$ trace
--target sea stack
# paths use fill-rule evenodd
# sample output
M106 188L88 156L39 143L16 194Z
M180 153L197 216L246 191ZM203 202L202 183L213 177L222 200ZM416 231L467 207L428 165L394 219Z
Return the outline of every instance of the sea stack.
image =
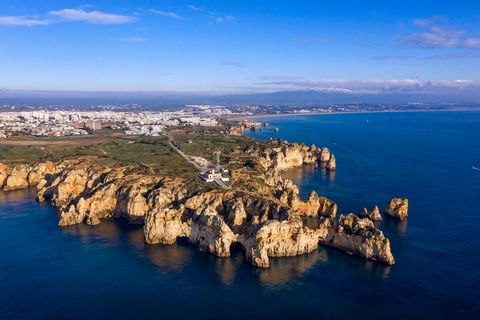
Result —
M393 198L386 207L384 212L393 218L402 221L408 218L408 199L406 198Z
M321 150L320 161L325 163L329 161L331 157L329 149L327 147L323 147Z
M393 256L391 253L390 243L380 230L376 228L371 220L367 218L361 218L353 214L345 215L340 215L337 227L333 233L328 237L326 242L320 242L322 243L339 249L349 254L353 254L361 256L365 258L382 262L388 265L396 264Z
M335 171L336 169L336 160L334 155L332 154L326 165L326 169L330 171Z
M366 217L373 221L381 221L382 219L378 206L374 206L372 210L370 211L369 211L365 208L363 209L359 215L359 216L363 218Z

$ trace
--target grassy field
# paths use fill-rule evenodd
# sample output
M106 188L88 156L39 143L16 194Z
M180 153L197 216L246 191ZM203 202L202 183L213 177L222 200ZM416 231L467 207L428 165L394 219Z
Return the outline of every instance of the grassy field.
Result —
M84 137L41 138L33 137L16 137L0 140L0 161L9 164L26 163L50 160L54 161L81 156L97 156L101 162L107 165L117 165L136 164L144 169L145 173L169 176L177 176L187 179L192 186L202 186L202 188L210 188L198 176L197 170L180 156L170 147L166 136L152 137L139 137L114 134L115 135L96 135ZM263 146L263 142L244 137L225 134L222 127L180 127L170 129L168 133L180 149L188 155L203 157L214 163L215 159L215 152L221 152L221 164L230 170L245 169L245 163L252 158L248 151Z
M179 148L187 154L190 155L202 157L210 161L215 161L215 152L221 152L221 162L232 164L240 160L238 157L242 157L243 151L246 148L259 146L261 142L246 137L230 135L222 133L215 129L206 128L192 127L193 128L172 130L171 129L170 134Z
M196 170L170 148L166 137L111 137L94 137L48 138L21 137L0 141L0 161L8 164L25 163L48 160L57 161L66 158L89 155L101 157L106 160L110 159L112 164L137 164L144 167L147 172L163 175L179 176L195 180L198 179Z

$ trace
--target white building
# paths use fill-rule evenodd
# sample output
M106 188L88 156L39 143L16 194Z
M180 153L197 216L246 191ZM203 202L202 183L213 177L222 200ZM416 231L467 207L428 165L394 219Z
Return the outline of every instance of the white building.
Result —
M209 182L214 182L214 181L219 179L225 182L229 181L229 178L227 177L222 176L222 174L213 169L205 172L200 173L200 176L204 181Z

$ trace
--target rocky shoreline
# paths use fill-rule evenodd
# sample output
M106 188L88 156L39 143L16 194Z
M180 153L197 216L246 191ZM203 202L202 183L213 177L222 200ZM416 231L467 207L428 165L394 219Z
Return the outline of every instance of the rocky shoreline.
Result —
M191 190L187 182L180 178L147 174L134 165L104 166L94 157L82 157L55 162L48 161L27 165L18 165L11 168L4 164L0 164L0 187L5 191L36 186L38 202L47 201L58 208L60 215L59 226L67 226L82 223L93 225L101 223L103 219L123 218L134 224L143 224L145 241L150 244L172 244L180 237L185 238L200 249L220 257L228 257L232 244L241 244L248 262L257 267L270 267L269 257L295 256L316 250L319 244L334 247L344 252L391 265L395 263L390 246L390 242L373 223L379 216L378 207L370 212L365 209L361 217L353 214L342 215L336 220L337 204L313 191L305 202L300 198L298 187L289 180L281 178L279 172L301 165L317 165L329 170L336 170L335 158L328 149L294 143L277 142L262 150L243 150L256 154L255 160L248 163L249 168L257 170L262 185L247 188L235 187L230 190ZM393 216L400 210L399 216L404 217L409 205L396 201L387 212ZM306 218L315 219L316 223L314 227L304 222ZM241 182L243 175L238 175L237 180Z

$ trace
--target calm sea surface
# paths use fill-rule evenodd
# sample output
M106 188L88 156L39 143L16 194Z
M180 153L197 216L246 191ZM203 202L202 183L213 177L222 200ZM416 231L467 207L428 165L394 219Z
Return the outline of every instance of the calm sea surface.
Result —
M57 227L57 212L50 206L35 203L33 191L17 191L0 194L0 319L103 319L236 318L322 318L331 317L345 319L475 319L480 311L480 172L473 168L480 168L480 113L399 113L282 117L266 119L272 125L261 132L246 134L260 139L277 138L330 147L337 159L337 173L330 174L311 168L302 168L285 174L299 185L305 197L313 189L337 202L340 212L359 212L363 207L384 206L391 197L402 196L410 199L410 215L407 222L399 223L385 219L380 226L390 241L397 264L391 267L349 256L330 248L319 248L317 252L297 257L272 259L272 268L265 270L256 269L245 263L241 252L235 252L231 258L217 258L202 252L183 242L170 246L149 246L144 244L142 228L119 222L107 222L95 227L83 225L66 228Z

